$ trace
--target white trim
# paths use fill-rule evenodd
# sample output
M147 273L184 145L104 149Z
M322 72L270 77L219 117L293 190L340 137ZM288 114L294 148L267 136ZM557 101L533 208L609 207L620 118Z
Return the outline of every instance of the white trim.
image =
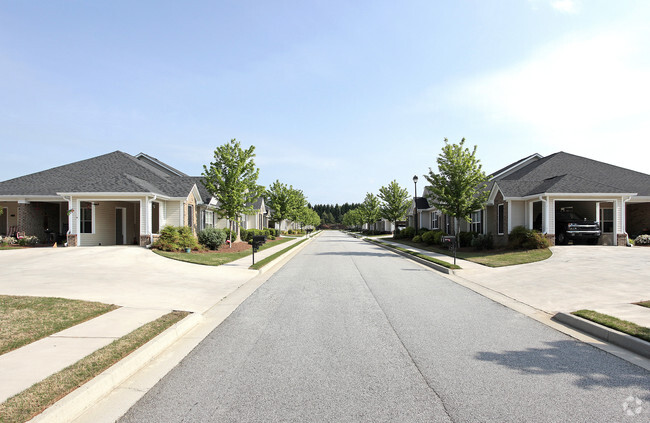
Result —
M505 212L505 208L503 203L496 205L497 211L496 215L497 225L497 235L504 235L504 232L499 232L499 208L501 207ZM503 217L505 221L505 216L503 216ZM500 228L503 230L506 228Z
M538 153L534 153L534 154L526 158L522 159L511 166L508 167L499 173L491 176L490 180L493 180L498 177L502 175L507 174L515 170L523 167L528 165L532 160L536 161L544 157Z
M561 198L563 202L566 200L581 201L591 201L602 200L603 198L608 199L621 198L621 196L628 196L633 197L637 195L634 193L550 193L546 192L538 194L522 197L503 197L507 200L529 200L539 198L540 196L555 197ZM643 197L648 199L650 202L650 197Z

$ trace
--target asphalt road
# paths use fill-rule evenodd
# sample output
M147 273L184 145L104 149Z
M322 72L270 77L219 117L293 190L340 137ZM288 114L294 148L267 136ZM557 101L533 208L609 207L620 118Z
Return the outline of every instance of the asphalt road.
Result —
M277 272L119 421L123 422L332 421L462 422L479 421L512 422L534 421L567 422L650 422L650 373L609 354L571 338L458 285L433 272L385 250L337 232L326 232Z

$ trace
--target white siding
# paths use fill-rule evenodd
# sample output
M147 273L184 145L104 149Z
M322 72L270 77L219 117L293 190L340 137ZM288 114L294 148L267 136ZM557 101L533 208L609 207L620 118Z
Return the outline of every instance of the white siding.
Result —
M507 216L511 223L511 229L517 226L525 226L526 222L525 203L524 201L511 201L511 205L510 209L511 215Z
M166 202L166 214L165 225L178 226L182 226L181 217L181 213L180 209L182 205L182 202Z

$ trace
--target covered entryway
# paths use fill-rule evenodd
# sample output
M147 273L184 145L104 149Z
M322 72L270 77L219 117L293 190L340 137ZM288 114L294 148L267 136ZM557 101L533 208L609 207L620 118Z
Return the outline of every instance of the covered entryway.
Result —
M132 245L139 245L140 239L140 201L109 201L101 200L99 201L79 201L79 211L72 216L77 221L73 222L77 228L77 245L82 246Z

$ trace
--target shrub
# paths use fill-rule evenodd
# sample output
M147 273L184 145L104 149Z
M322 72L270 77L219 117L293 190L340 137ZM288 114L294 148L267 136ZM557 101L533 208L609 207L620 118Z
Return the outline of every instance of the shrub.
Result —
M153 247L159 249L163 251L176 251L180 250L179 239L180 241L179 235L178 228L173 226L168 225L163 227L160 233L160 237L157 239L153 245Z
M418 228L417 234L419 235L423 235L428 232L430 232L431 231L427 228L420 228L419 230Z
M400 237L404 239L411 239L416 235L415 232L415 228L409 226L400 231Z
M207 228L199 232L198 237L199 243L203 245L212 250L216 250L225 242L226 238L226 234L224 230L215 228Z
M638 235L634 240L634 245L650 245L650 235Z
M492 249L494 248L493 238L491 233L485 234L480 234L473 238L471 242L471 246L477 250Z
M473 238L474 238L479 234L475 232L468 232L460 231L459 234L458 238L459 244L461 247L470 246Z
M7 236L0 236L0 244L4 246L5 245L13 245L17 243L17 239L13 237Z
M197 240L192 231L190 227L184 226L178 228L179 239L178 243L181 249L188 249L186 248L194 249L198 249L199 245Z
M508 240L510 247L514 249L539 249L548 247L548 240L540 233L534 230L526 228L522 226L518 226L513 229L509 235Z
M36 236L25 236L25 237L18 239L18 245L22 246L35 245L37 244L39 240Z
M421 235L422 242L423 242L429 245L434 245L435 243L435 237L436 231L427 231L427 232Z
M414 238L413 236L413 242L417 243L421 243L422 241L422 236L418 235L417 234Z

